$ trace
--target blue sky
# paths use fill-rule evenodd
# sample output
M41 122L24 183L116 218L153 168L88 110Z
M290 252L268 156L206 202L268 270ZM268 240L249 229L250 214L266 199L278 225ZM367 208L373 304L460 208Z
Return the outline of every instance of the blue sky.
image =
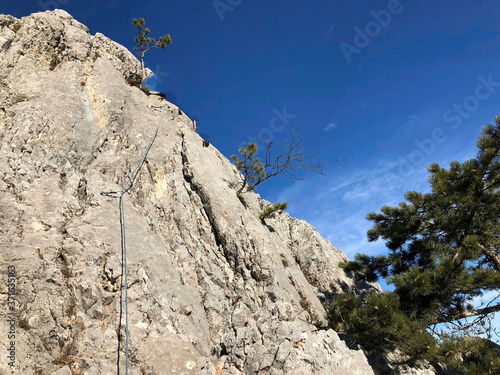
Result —
M475 143L481 128L500 113L500 25L496 16L500 13L500 3L496 1L393 0L387 1L276 0L156 1L143 2L122 0L85 1L77 0L43 0L39 1L3 2L0 12L22 17L31 13L56 7L64 9L89 27L91 33L100 32L131 49L136 32L131 22L132 18L144 17L154 37L170 33L174 42L164 50L152 50L146 57L147 66L160 77L154 86L199 123L199 130L228 158L244 143L264 135L281 141L290 136L292 127L302 134L304 143L322 151L322 161L333 161L340 155L340 161L327 169L327 176L305 174L307 180L299 182L280 177L259 186L257 192L270 201L287 200L291 215L309 221L325 237L352 258L357 251L373 254L385 252L382 243L369 244L365 237L370 225L365 219L366 213L379 210L381 205L396 205L408 190L426 191L426 166L432 162L446 164L453 160L463 161L475 155Z

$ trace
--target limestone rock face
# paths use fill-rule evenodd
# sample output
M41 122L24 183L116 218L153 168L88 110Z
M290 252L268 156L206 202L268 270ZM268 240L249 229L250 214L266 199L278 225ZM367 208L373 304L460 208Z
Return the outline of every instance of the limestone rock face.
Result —
M325 317L322 300L339 291L365 291L378 286L357 285L336 266L346 256L324 239L308 224L284 214L264 224L257 216L265 203L255 193L246 193L240 202L232 185L238 181L238 171L214 146L203 147L201 138L192 130L192 121L174 105L157 96L148 96L136 86L140 83L140 63L127 49L100 34L91 37L87 28L62 10L33 14L20 20L0 14L0 302L0 329L2 335L10 330L8 316L15 316L15 368L18 374L103 374L124 373L125 361L124 318L120 326L122 269L119 201L103 193L120 191L143 154L157 126L157 136L131 190L125 196L125 217L128 264L129 374L374 374L362 350L349 350L333 330L317 330L311 322ZM11 343L5 337L0 340L0 373L11 373L7 352ZM7 309L11 281L16 291L14 311Z

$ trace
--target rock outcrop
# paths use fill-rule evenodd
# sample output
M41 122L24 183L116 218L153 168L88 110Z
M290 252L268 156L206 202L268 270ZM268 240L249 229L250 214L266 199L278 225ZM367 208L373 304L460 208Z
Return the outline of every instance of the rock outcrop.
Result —
M322 302L338 291L362 292L378 286L357 285L336 266L346 256L324 239L310 225L283 214L264 223L257 216L266 202L253 193L246 193L240 202L233 187L239 176L234 166L214 146L203 147L203 140L193 131L191 120L174 105L157 96L147 96L140 88L140 63L127 49L100 34L91 37L87 28L64 11L56 10L18 19L0 14L0 292L1 310L0 373L10 373L8 353L14 341L15 374L111 374L125 367L124 324L120 325L122 269L120 222L118 200L101 193L120 190L134 169L158 124L159 132L132 189L125 196L126 237L128 253L128 298L131 374L374 374L362 350L350 350L333 330L317 330L312 323L323 320L325 312ZM15 289L15 308L10 312L8 308L10 285ZM5 335L13 327L16 337L9 341ZM11 327L8 317L15 316L15 325Z

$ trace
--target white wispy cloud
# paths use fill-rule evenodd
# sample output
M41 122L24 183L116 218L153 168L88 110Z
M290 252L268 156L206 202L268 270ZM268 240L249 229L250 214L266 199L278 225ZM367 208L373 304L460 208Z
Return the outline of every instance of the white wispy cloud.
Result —
M380 159L371 166L368 162L364 167L353 169L345 168L332 175L320 177L294 183L279 193L279 201L286 201L290 203L290 213L294 216L309 222L326 238L336 247L341 248L351 260L357 252L373 255L382 253L386 250L383 242L368 243L366 231L372 227L372 223L366 220L366 213L371 212L379 212L383 205L395 206L404 199L405 192L412 190L423 192L429 191L430 187L427 181L429 174L425 168L434 160L446 167L452 159L465 160L474 155L475 149L471 148L451 157L440 158L438 153L429 156L423 163L416 165L410 174L401 176L398 171L402 159Z
M328 124L323 130L326 132L327 132L336 128L337 128L338 125L335 123L332 122Z

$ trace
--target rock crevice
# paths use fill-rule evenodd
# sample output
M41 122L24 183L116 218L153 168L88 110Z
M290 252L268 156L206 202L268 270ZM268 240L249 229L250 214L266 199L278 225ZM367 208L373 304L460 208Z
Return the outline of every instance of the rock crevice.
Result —
M333 330L317 330L311 323L313 316L321 318L326 314L322 302L340 291L364 292L378 286L357 284L336 266L346 256L321 237L309 224L282 214L266 222L274 232L257 217L266 203L255 193L245 193L243 206L228 182L238 179L236 167L211 145L206 147L192 128L192 122L179 108L157 95L148 96L136 86L140 83L140 63L127 49L100 34L90 35L87 28L62 10L34 14L21 19L0 14L0 242L3 246L0 269L15 265L19 292L17 299L16 370L24 374L115 374L118 359L124 368L123 320L120 328L121 242L118 203L100 192L119 191L143 153L158 123L159 133L131 190L124 196L127 229L130 347L130 374L360 374L374 374L362 350L350 350ZM5 356L0 356L0 373L10 371ZM0 316L0 331L8 331L5 316ZM7 285L6 273L0 275L0 285ZM0 300L4 305L7 294L0 288ZM0 340L0 351L7 352L6 341Z

